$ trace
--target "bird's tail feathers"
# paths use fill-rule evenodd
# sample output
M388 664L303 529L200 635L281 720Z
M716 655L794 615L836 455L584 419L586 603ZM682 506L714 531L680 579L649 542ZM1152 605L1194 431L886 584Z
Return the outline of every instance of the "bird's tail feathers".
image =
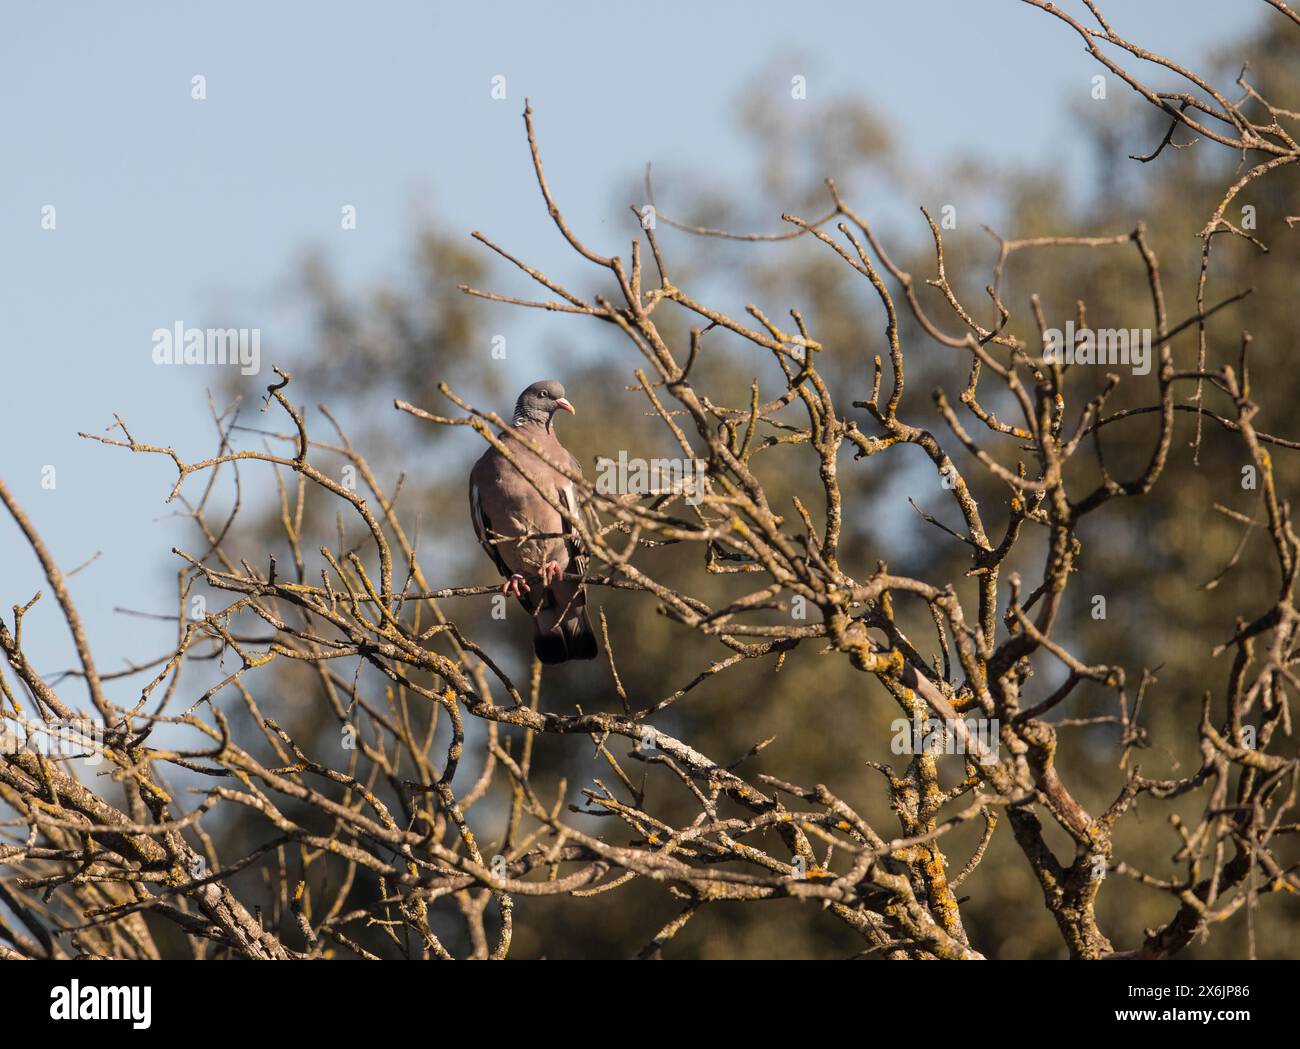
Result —
M562 580L556 583L548 594L548 599L538 610L534 619L536 631L534 645L536 656L543 664L555 664L573 660L587 660L595 658L599 652L596 639L585 609L585 591L581 585Z

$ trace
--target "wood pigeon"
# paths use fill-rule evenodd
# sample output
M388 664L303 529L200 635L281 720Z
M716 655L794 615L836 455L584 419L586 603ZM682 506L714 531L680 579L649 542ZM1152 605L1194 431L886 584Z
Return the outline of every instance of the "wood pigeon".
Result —
M535 620L534 650L540 662L551 664L596 657L598 649L586 612L584 580L588 558L576 530L537 490L542 489L573 514L580 512L576 490L568 478L520 443L503 436L503 443L518 464L518 468L493 446L484 453L470 472L469 496L472 522L479 541L506 581L501 592L513 594ZM550 460L569 466L580 475L580 462L560 444L552 425L558 409L577 414L559 381L539 381L527 387L517 398L512 426L520 436L536 445Z

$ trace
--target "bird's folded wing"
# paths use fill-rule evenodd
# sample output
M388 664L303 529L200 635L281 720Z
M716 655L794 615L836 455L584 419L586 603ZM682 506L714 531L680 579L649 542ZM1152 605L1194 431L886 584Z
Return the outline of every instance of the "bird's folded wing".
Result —
M493 530L482 504L482 496L479 486L471 475L469 494L473 527L480 543L496 565L502 577L509 578L513 573L503 559L498 548L499 537Z
M589 552L580 534L568 518L564 518L563 529L573 574L583 577L587 574L589 559ZM590 506L586 504L578 505L577 493L573 484L569 483L558 490L559 502L573 515L581 514L588 528L594 534L599 527L599 520Z

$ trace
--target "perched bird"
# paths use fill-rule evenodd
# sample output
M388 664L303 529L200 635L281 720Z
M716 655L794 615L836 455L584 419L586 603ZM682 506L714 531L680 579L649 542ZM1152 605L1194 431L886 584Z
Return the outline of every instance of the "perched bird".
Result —
M506 580L501 592L513 594L533 617L535 626L534 651L541 662L551 664L596 657L598 648L585 609L586 552L574 527L539 493L539 488L574 515L581 512L573 482L527 447L503 434L503 443L519 467L491 446L471 470L469 489L471 516L478 540ZM519 396L513 418L513 430L540 449L548 459L582 473L578 460L562 446L553 428L556 411L576 412L559 381L539 381L527 387Z

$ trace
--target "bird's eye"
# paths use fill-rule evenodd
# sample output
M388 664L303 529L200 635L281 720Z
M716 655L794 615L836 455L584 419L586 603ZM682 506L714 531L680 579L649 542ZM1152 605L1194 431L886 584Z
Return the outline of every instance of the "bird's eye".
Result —
M551 396L550 392L543 390L541 393L542 397L547 398Z

